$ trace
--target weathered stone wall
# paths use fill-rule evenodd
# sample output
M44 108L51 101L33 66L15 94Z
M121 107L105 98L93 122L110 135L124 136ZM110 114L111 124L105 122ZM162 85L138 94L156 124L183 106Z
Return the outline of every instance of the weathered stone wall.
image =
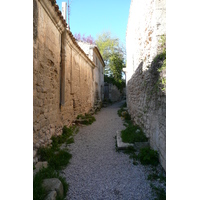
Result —
M116 87L118 86L111 84L113 83L107 83L105 82L104 86L104 90L105 98L106 100L110 100L110 101L114 102L122 100L125 96L125 95L124 91L120 92L120 90Z
M96 88L95 94L96 92L96 97L97 101L99 99L102 101L104 98L104 69L105 65L102 59L103 58L100 58L99 54L100 54L96 46L93 50L93 61L96 65L95 69L94 70L95 90Z
M51 143L50 139L52 135L57 135L61 134L63 126L69 124L79 114L87 113L92 107L94 102L92 72L95 65L87 56L80 47L79 47L70 31L66 29L67 27L66 23L63 19L57 5L52 5L50 0L33 0L34 11L33 12L33 138L34 148Z
M62 115L64 119L65 123L66 123L75 117L79 114L83 114L88 112L93 106L94 102L93 75L93 70L95 66L93 62L91 62L89 58L82 52L80 52L80 48L74 40L73 36L68 30L63 34L62 45L62 66L65 70L64 74L65 86L64 95L65 93L65 105L62 105L61 109L62 111Z
M162 35L166 35L166 26L165 21L166 11L165 0L132 0L131 3L126 37L127 59L126 77L127 85L127 106L134 123L140 125L150 140L150 144L153 149L158 150L160 158L160 161L164 169L166 169L166 94L160 84L160 80L165 76L165 70L160 73L156 70L161 67L162 63L156 63L152 62L157 54L161 53L161 44L159 41Z
M34 32L38 35L34 37L33 50L33 112L33 138L34 144L38 147L43 144L48 143L50 138L52 134L57 133L61 130L62 126L60 115L59 116L60 111L59 107L60 99L60 66L61 58L60 54L61 48L61 37L62 29L64 29L64 25L61 24L61 28L57 28L55 25L57 18L57 16L50 2L48 1L40 1L34 0L34 13L37 12L37 17L38 18L34 17L35 26L34 27ZM52 12L52 20L46 11L44 11L48 9L51 14Z
M105 64L101 55L96 45L81 41L78 41L79 46L80 46L89 58L95 63L95 67L93 71L94 87L94 96L95 100L101 100L101 102L104 98L104 70Z

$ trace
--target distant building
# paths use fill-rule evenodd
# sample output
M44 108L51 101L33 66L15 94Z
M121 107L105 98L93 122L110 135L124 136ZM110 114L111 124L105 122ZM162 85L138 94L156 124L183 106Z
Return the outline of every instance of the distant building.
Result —
M93 71L93 77L94 87L93 85L94 91L94 99L97 100L101 100L101 102L104 98L104 70L105 64L103 59L96 45L81 41L76 41L90 59L95 63L95 67Z

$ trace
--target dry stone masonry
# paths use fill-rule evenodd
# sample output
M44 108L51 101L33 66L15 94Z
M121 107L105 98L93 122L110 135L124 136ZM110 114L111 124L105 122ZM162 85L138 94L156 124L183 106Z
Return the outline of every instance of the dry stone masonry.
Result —
M33 82L33 141L34 149L51 144L51 135L58 135L62 133L62 128L64 125L68 125L80 114L88 113L95 104L94 72L97 66L85 53L78 44L70 31L57 5L50 0L33 0ZM105 65L103 61L100 67L101 67L100 72L102 72ZM104 80L101 79L101 84L97 81L100 86Z
M141 127L150 141L151 147L159 152L160 161L164 169L166 169L166 93L158 84L160 79L166 77L165 68L160 74L158 71L158 63L157 65L152 62L156 56L161 52L161 44L160 40L162 35L166 35L166 25L165 21L166 15L166 4L165 0L132 0L130 8L126 35L127 65L126 69L127 97L127 106L132 118L133 122Z

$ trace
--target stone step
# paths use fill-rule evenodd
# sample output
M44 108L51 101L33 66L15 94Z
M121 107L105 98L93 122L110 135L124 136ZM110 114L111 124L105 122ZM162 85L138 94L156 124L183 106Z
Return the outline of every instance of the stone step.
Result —
M117 148L120 150L124 150L131 146L134 146L134 144L126 143L122 142L121 133L121 131L117 131L116 134L117 132Z
M121 131L118 131L116 132L117 136L117 146L118 150L124 150L131 146L134 147L138 152L141 148L148 147L149 147L149 142L135 142L134 144L130 143L124 143L122 140L121 135Z

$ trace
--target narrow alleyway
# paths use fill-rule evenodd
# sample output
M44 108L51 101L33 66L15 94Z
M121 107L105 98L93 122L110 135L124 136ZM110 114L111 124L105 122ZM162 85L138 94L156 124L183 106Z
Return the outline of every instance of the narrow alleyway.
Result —
M151 188L149 183L145 178L147 175L144 166L140 165L133 165L132 161L129 156L121 152L116 152L116 139L115 141L116 131L124 129L123 122L121 118L116 114L120 107L125 102L120 102L106 108L102 108L100 112L95 116L96 120L92 125L80 128L78 134L74 137L75 143L71 144L69 148L72 155L70 163L64 171L66 178L66 180L69 184L69 190L66 199L69 200L114 200L118 199L125 200L148 200L152 199L151 192Z

